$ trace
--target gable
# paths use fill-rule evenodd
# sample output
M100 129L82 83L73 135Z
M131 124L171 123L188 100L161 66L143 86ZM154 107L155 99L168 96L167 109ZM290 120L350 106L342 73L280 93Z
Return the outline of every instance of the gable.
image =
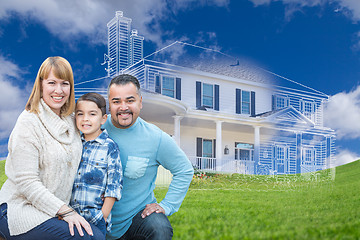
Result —
M291 106L290 106L283 109L276 111L271 112L266 114L266 120L279 126L302 127L314 127L314 123L309 119L306 117L301 113Z

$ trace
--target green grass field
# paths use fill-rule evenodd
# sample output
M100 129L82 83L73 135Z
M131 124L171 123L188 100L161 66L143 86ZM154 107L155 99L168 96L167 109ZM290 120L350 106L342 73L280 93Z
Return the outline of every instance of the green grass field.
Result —
M194 179L186 197L179 211L169 218L174 230L174 239L301 239L360 239L360 161L336 168L334 180L329 170L307 175L278 176L274 178L262 176L230 175L223 175L202 179ZM165 194L167 189L157 189L156 193L159 201Z
M4 171L5 165L5 160L0 160L0 185L1 187L3 183L4 183L6 179L5 170Z
M360 197L359 193L360 181L360 160L331 170L323 171L313 174L277 176L277 177L242 175L237 174L225 175L199 176L193 179L190 189L179 211L169 218L174 230L174 240L197 239L308 239L360 239ZM166 193L167 189L158 187L155 191L159 201ZM0 161L0 186L4 181L4 162Z

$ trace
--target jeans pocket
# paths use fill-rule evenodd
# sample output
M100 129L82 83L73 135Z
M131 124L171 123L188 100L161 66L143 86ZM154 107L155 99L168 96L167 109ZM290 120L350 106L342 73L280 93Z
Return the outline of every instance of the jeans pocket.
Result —
M141 177L144 175L147 168L149 162L149 158L145 158L132 156L128 156L128 160L126 164L125 173L124 171L124 176L132 179L136 179Z

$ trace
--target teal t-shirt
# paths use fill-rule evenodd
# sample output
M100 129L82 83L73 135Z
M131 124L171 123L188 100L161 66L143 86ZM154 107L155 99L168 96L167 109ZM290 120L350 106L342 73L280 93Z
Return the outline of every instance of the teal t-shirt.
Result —
M111 233L108 233L107 239L116 239L121 237L129 228L133 217L148 204L157 202L154 196L155 181L156 179L158 166L161 165L172 173L173 178L168 191L165 197L159 204L165 211L165 215L171 215L178 210L186 194L193 175L193 169L191 164L184 152L180 149L172 138L167 134L154 125L146 122L142 119L139 116L133 126L126 129L117 128L112 124L110 114L104 126L110 137L118 144L123 172L123 186L121 199L115 203L112 209L112 226Z

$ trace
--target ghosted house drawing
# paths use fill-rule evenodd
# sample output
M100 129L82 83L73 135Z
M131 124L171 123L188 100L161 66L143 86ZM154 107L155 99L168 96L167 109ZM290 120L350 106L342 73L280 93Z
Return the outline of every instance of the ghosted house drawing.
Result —
M181 42L175 42L143 58L143 37L138 36L137 30L131 30L131 19L125 18L121 12L117 12L115 18L108 23L108 52L105 56L108 76L101 79L102 87L97 82L93 88L87 83L76 87L77 97L85 92L94 91L101 93L106 97L106 86L112 77L122 73L134 75L139 79L142 88L143 106L140 117L156 125L164 131L170 134L187 155L194 167L207 171L217 171L250 174L291 174L318 171L330 167L330 162L334 157L335 132L323 125L323 108L329 99L328 95L255 66L217 51Z

